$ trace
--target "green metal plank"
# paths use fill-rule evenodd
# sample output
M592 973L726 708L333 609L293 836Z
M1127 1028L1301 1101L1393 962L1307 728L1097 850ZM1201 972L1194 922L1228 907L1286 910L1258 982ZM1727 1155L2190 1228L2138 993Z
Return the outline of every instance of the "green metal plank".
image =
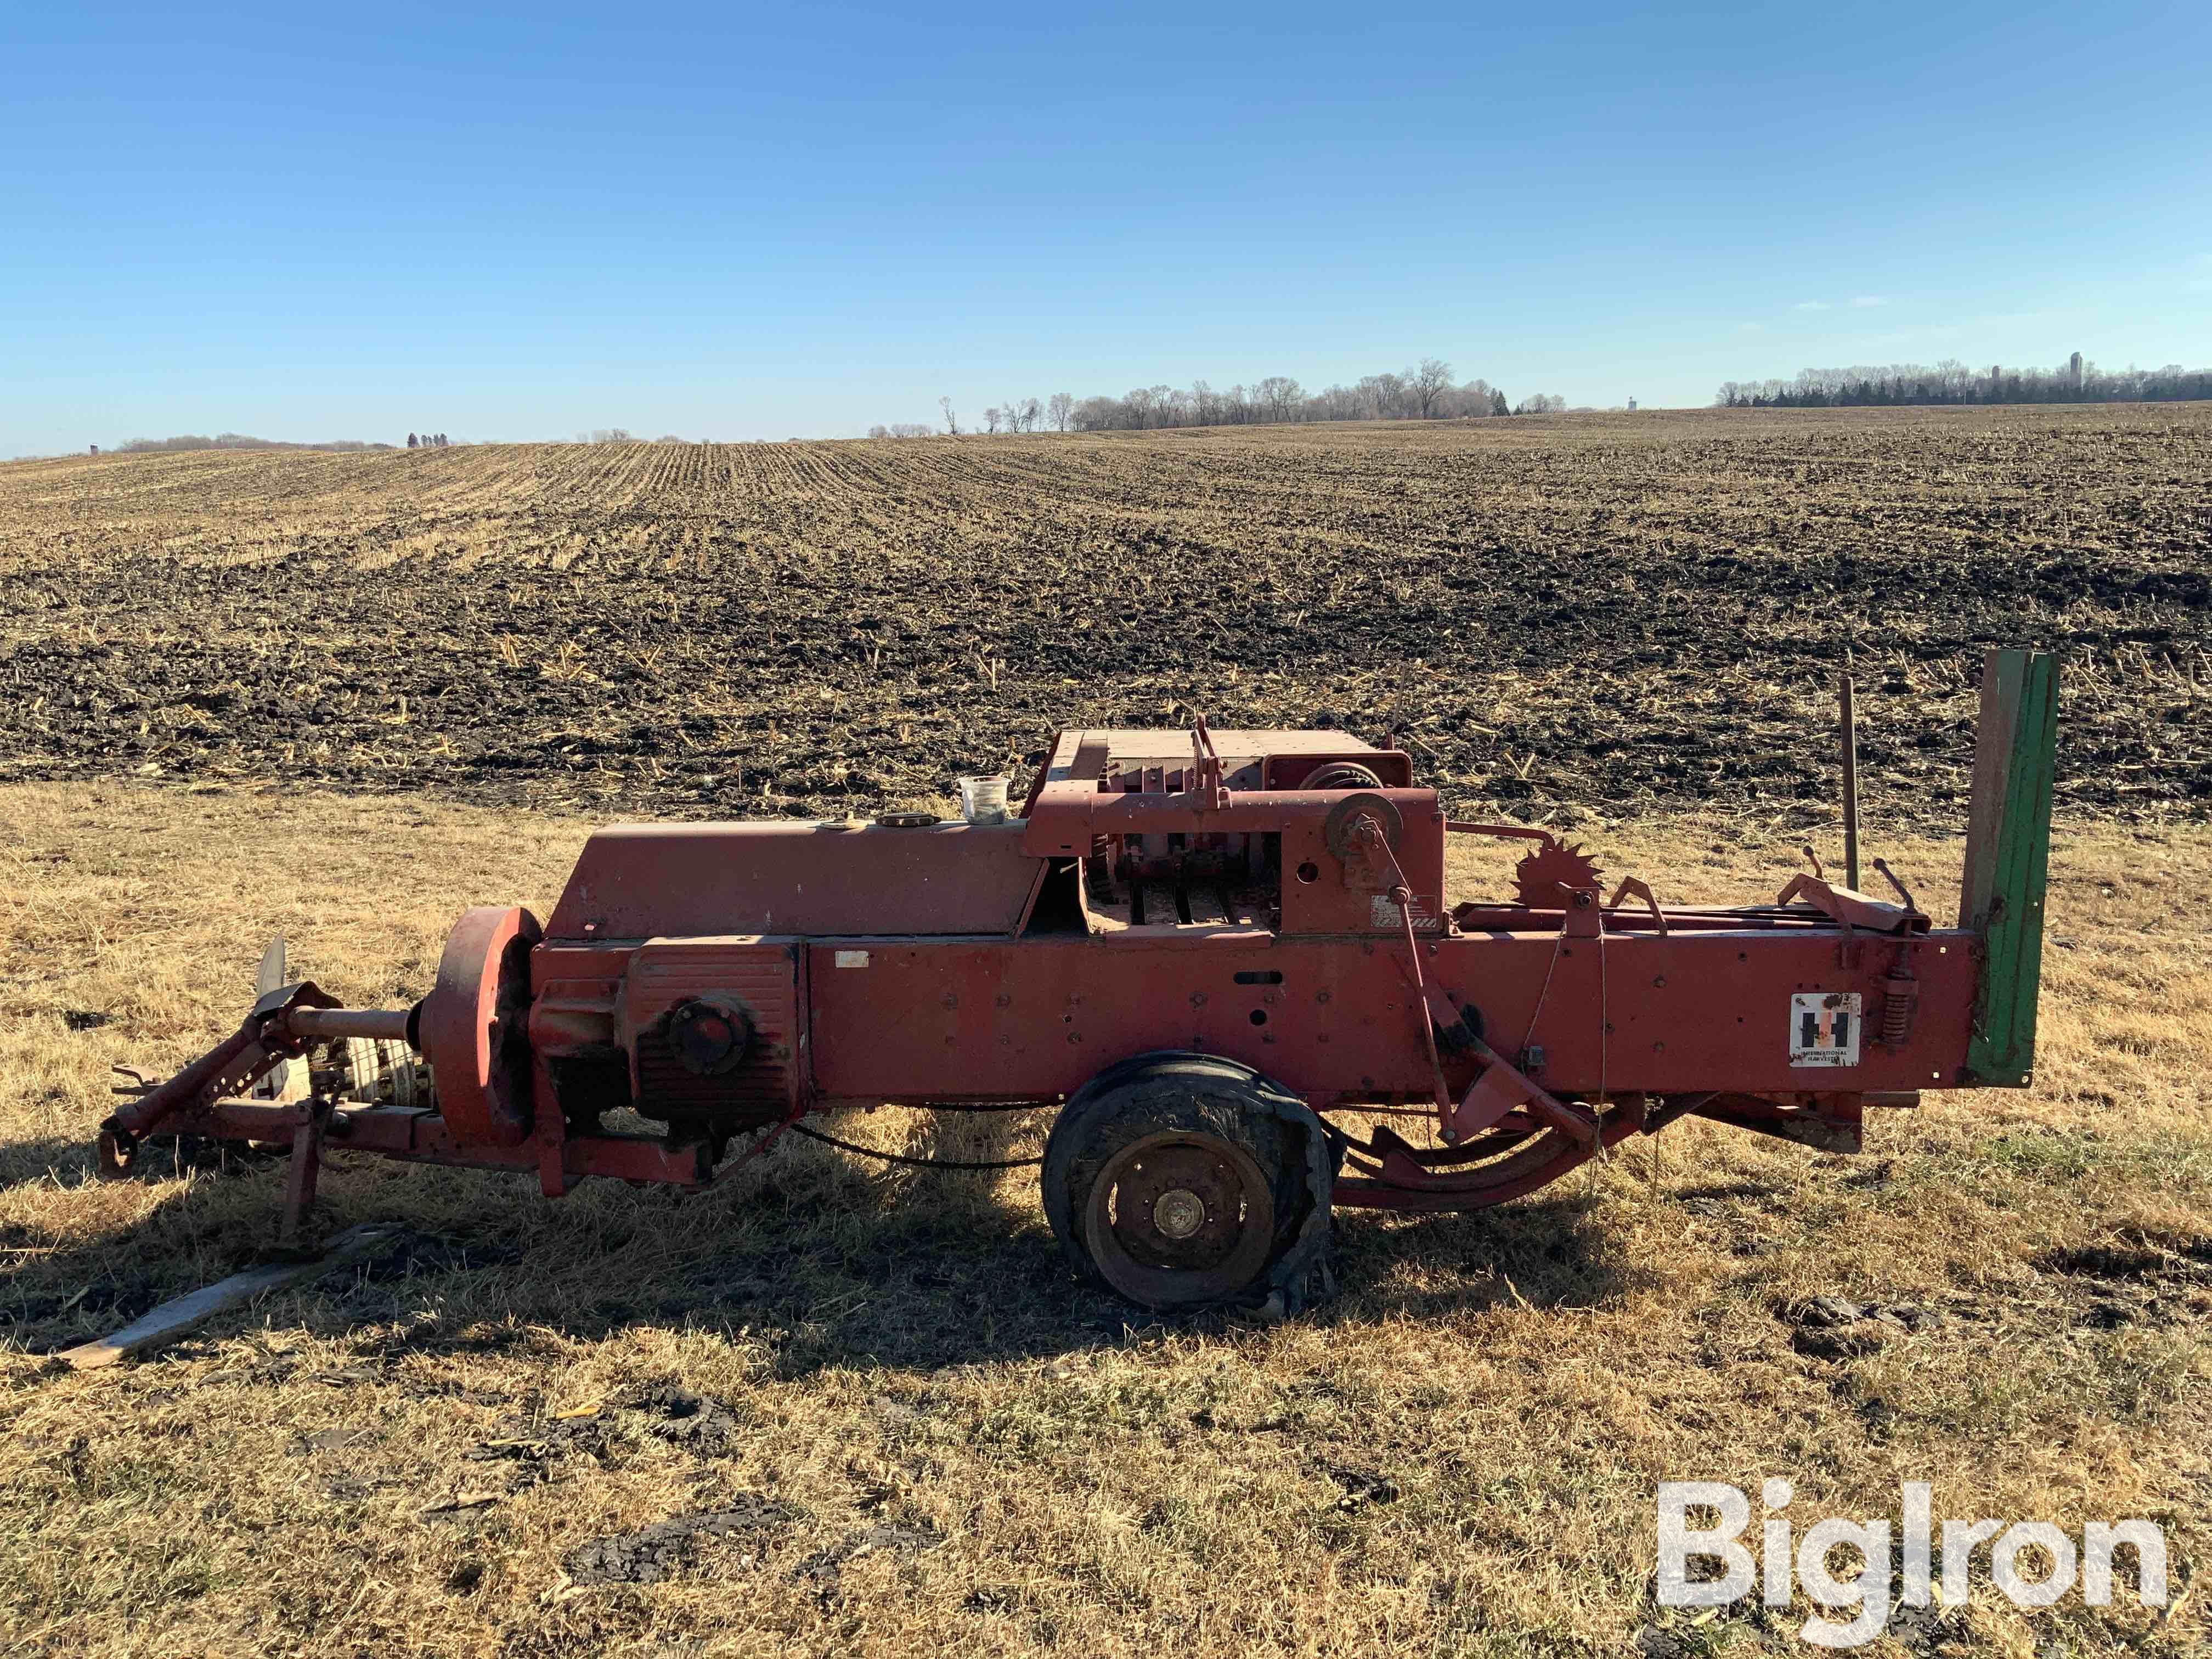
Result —
M1969 1082L2001 1086L2027 1086L2032 1080L2046 894L2057 730L2057 661L2051 653L1996 653L1998 683L2013 709L2009 732L1984 732L1979 739L2006 744L1996 817L1986 849L1985 893L1971 895L1979 913L1970 921L1982 934L1982 974L1966 1066Z

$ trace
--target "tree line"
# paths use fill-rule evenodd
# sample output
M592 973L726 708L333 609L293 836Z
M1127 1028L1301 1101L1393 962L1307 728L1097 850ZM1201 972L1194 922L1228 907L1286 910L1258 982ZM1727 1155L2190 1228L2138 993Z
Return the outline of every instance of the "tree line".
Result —
M1310 393L1294 377L1275 376L1219 390L1201 380L1183 389L1164 385L1133 389L1120 397L1097 396L1079 399L1069 393L1016 398L981 411L983 433L1085 432L1334 421L1470 418L1564 411L1565 398L1538 393L1510 406L1504 392L1480 378L1457 384L1450 364L1432 357L1402 371L1367 375L1351 386L1337 385ZM871 426L870 438L913 438L962 432L959 416L950 398L939 399L942 428L912 422Z
M117 453L170 453L213 449L305 450L351 452L393 449L393 445L358 441L337 441L313 443L280 441L228 432L214 435L185 434L162 439L137 438L115 447Z
M2212 370L2187 371L2177 364L2150 370L2102 371L2075 352L2066 363L2051 369L1972 368L1954 358L1931 367L1914 364L1802 370L1794 380L1724 381L1715 397L1716 406L1751 408L2127 402L2212 399Z

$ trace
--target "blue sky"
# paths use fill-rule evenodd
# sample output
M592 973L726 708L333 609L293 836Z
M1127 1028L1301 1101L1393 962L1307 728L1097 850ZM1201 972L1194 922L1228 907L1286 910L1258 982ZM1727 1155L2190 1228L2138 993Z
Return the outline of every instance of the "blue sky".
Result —
M13 9L0 23L0 456L219 428L286 438L546 438L604 426L716 439L855 434L875 421L933 419L941 393L969 416L1006 398L1294 374L1312 388L1436 355L1519 396L1542 390L1595 405L1705 404L1718 383L1836 363L1902 361L2212 364L2212 6L1477 7L624 6L507 8Z

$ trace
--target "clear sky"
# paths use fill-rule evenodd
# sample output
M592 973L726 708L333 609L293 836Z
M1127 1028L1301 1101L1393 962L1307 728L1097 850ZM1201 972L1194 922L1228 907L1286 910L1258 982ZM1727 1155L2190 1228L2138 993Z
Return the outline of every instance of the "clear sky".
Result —
M1435 355L1508 391L1590 404L1704 404L1720 381L1884 361L2212 364L2212 5L1944 4L1674 8L1182 3L1120 7L568 4L9 8L0 27L0 456L222 428L286 439L551 438L601 427L721 439L840 434L1019 397L1294 374L1310 389Z

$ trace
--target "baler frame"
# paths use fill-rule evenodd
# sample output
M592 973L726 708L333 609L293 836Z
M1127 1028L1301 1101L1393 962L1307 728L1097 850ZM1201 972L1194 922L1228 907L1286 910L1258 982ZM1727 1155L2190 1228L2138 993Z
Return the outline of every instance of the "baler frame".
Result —
M451 934L432 991L410 1010L345 1010L311 983L268 991L229 1040L160 1085L135 1080L100 1137L103 1172L125 1176L147 1137L182 1133L290 1148L283 1237L301 1232L325 1149L535 1175L550 1197L592 1176L698 1190L725 1180L807 1115L854 1106L1014 1107L1077 1101L1100 1077L1159 1054L1200 1057L1303 1102L1315 1119L1347 1111L1387 1121L1359 1139L1331 1124L1327 1205L1422 1211L1477 1208L1534 1191L1624 1139L1694 1115L1832 1152L1857 1151L1866 1108L1917 1103L1920 1090L2030 1083L2053 775L2057 673L2049 654L1992 650L1985 663L1960 923L1937 930L1898 883L1895 903L1806 875L1761 906L1669 907L1632 877L1607 898L1588 860L1546 830L1452 821L1401 751L1370 750L1334 733L1216 733L1197 721L1182 765L1153 753L1175 733L1061 732L1018 813L1005 824L659 825L602 830L589 844L547 927L512 906L471 909ZM362 1038L425 1054L436 1079L436 1107L341 1100L327 1085L291 1102L239 1097L285 1060ZM1514 902L1445 903L1443 845L1455 833L1531 842ZM634 1103L668 1122L657 1136L605 1130L604 1110ZM1235 884L1255 874L1273 881L1273 908L1245 921ZM1430 1120L1437 1145L1419 1146L1388 1127L1402 1117ZM1149 920L1146 890L1173 893L1176 921ZM1127 890L1127 921L1093 910L1093 896ZM1193 920L1208 890L1224 919Z

